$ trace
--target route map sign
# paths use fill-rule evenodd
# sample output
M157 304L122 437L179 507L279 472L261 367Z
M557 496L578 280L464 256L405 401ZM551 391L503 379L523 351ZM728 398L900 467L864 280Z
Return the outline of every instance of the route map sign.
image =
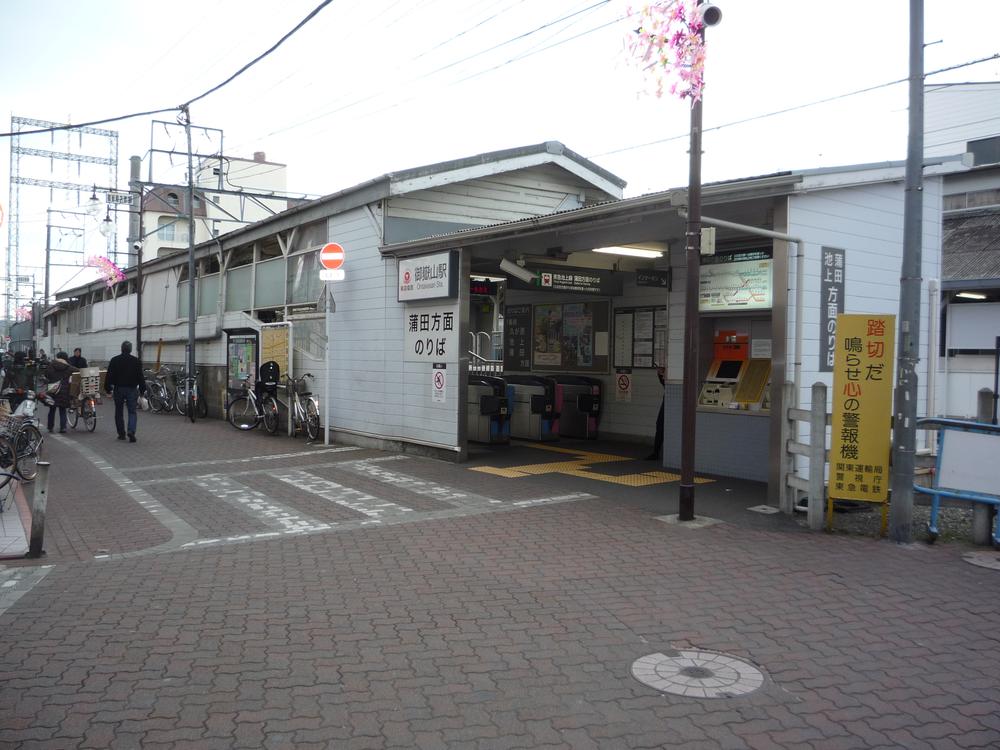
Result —
M711 312L741 310L763 310L772 308L772 250L768 248L720 252L713 256L702 257L700 271L699 312Z

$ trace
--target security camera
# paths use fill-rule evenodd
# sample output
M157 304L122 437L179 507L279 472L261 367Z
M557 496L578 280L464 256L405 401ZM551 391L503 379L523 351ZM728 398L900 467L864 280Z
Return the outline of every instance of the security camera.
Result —
M137 251L141 250L143 246L143 242L141 240L137 240L132 243L132 246L133 250Z
M719 7L710 3L703 3L698 6L698 11L701 15L702 21L705 26L714 26L720 24L722 17L722 12Z
M507 275L512 276L522 281L527 284L531 284L535 282L536 274L505 258L500 261L500 270L504 271Z

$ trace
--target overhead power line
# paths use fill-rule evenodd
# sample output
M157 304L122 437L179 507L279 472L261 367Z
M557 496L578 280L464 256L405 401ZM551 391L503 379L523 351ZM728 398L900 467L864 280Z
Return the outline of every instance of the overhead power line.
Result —
M711 127L704 128L702 132L708 132L756 121L832 102L907 82L909 78L903 78L892 81L786 108L734 121ZM588 158L597 158L690 137L688 132L679 135L624 147L592 155ZM938 69L925 73L925 77L963 68L982 63L1000 59L1000 52L989 56Z
M45 128L0 133L0 137L11 137L19 135L40 134L110 123L135 118L185 110L192 104L214 93L230 83L256 64L268 56L311 20L334 0L324 0L294 27L267 50L243 66L228 78L217 85L177 106L127 114L81 123L56 126Z

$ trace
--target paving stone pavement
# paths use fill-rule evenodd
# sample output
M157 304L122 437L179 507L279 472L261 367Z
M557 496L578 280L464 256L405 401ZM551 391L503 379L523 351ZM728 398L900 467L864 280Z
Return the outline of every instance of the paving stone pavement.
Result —
M1000 580L998 572L964 563L959 545L902 547L873 539L806 533L786 519L741 513L761 497L728 492L729 522L697 530L664 524L653 517L677 511L668 489L623 487L572 477L487 478L460 465L364 450L331 452L283 437L238 433L221 423L142 415L138 445L116 442L104 412L99 432L51 441L45 448L53 465L44 564L0 567L0 748L817 748L988 748L1000 746ZM765 675L762 688L737 698L696 699L660 693L632 677L631 665L642 656L688 650L716 651L750 662ZM697 490L713 510L727 508L706 484Z

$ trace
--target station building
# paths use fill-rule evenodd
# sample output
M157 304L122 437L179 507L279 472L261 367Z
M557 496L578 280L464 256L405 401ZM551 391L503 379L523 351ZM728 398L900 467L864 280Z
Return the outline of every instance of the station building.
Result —
M330 394L330 427L336 441L466 459L472 446L492 438L478 429L482 400L469 385L497 375L514 383L507 428L520 419L539 441L559 437L559 416L568 425L569 401L547 416L531 384L548 377L593 389L583 408L595 407L596 431L583 439L629 441L648 451L659 404L665 403L664 467L680 464L680 405L683 357L686 192L678 189L622 200L624 181L559 144L550 142L385 175L197 245L197 358L215 415L221 414L228 389L264 359L281 358L285 371L315 374L314 394ZM831 323L839 312L896 313L902 248L904 165L896 162L770 174L703 186L703 222L716 231L702 258L699 295L700 379L696 471L768 483L768 494L787 510L786 474L805 471L786 452L789 407L807 408L813 381L832 382ZM45 350L81 346L93 360L107 360L135 330L135 269L129 269L129 279L110 289L98 282L65 292L46 317ZM142 303L144 361L181 365L187 336L187 253L175 254L144 264ZM950 165L944 162L924 170L923 278L938 279L941 262L942 180ZM344 280L329 282L332 302L318 273L318 250L333 241L345 248ZM919 413L925 414L927 343L922 337ZM666 387L659 385L656 366L666 368Z

